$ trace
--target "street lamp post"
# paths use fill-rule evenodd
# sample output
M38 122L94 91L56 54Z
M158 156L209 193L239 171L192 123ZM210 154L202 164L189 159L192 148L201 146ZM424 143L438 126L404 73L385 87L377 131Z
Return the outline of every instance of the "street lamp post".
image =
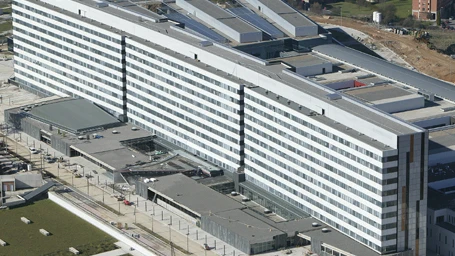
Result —
M168 224L169 228L169 241L172 242L171 233L171 224Z
M189 252L189 233L186 234L187 240L187 252Z

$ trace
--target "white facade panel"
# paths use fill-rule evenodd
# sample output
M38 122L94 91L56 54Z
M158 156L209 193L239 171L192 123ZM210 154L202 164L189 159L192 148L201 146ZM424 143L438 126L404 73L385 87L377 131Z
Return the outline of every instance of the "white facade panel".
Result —
M104 29L96 28L92 25L87 25L91 28L83 27L86 23L76 20L49 8L43 7L39 4L27 1L17 1L13 7L15 44L16 50L15 67L19 72L24 72L24 67L28 72L33 71L26 80L18 77L19 80L27 83L25 87L48 94L55 94L76 97L82 97L98 104L117 116L125 114L124 85L122 67L122 53L121 36L108 32Z

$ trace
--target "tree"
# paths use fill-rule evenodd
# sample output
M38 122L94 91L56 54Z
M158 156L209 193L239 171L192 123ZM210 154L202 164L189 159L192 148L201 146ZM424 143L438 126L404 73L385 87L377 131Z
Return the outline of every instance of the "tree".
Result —
M367 1L365 0L356 0L356 4L360 6L365 7L367 5Z
M436 21L438 26L442 25L441 24L441 16L440 18L441 14L440 16L440 11L437 11L436 16Z
M311 4L310 10L314 13L318 14L322 13L322 8L321 4L318 3L318 2L314 2L316 3Z
M379 9L379 11L382 15L382 20L383 24L388 24L395 21L397 19L396 14L397 9L395 5L393 4L389 4Z
M455 44L451 44L453 45L448 46L446 50L445 51L446 54L451 55L455 54Z
M339 7L334 7L330 10L332 11L332 15L340 16L341 14L341 8Z
M404 27L412 27L410 28L414 27L414 21L413 17L407 17L407 18L403 20L402 25Z

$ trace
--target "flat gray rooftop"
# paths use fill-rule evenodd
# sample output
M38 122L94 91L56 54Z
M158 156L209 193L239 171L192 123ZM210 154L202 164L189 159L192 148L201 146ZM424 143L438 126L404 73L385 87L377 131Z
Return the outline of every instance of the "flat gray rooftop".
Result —
M174 200L175 202L188 208L202 216L211 213L217 214L226 211L245 208L244 205L226 196L221 194L210 188L182 174L177 174L173 175L163 176L149 186L149 190L156 191Z
M140 162L150 162L149 157L139 152L129 149L126 142L137 141L145 142L146 141L151 141L155 138L150 132L140 129L132 129L134 126L130 124L125 124L117 121L114 126L106 129L96 130L83 133L85 135L80 135L64 134L56 129L50 130L47 119L26 118L25 120L33 125L51 134L56 140L60 140L73 148L90 157L116 170L125 168L128 165L136 165ZM56 102L65 109L65 103L74 101L65 99ZM76 115L74 122L84 122L84 119L77 119ZM19 111L19 108L5 110L11 112ZM98 139L93 138L94 133L98 136ZM89 135L89 139L86 139L86 135ZM91 105L91 103L84 103L87 105ZM85 139L78 139L81 136ZM116 131L115 135L112 131Z
M379 83L384 83L389 80L386 80L384 79L379 77L373 76L374 77L362 78L356 80L366 85L373 85Z
M407 69L389 62L349 48L334 44L327 44L314 47L313 51L350 64L359 68L367 70L373 73L410 86L426 92L430 92L441 98L446 99L455 103L455 85L448 83L426 75Z
M212 186L220 184L233 183L234 181L226 176L227 175L224 175L220 176L210 177L206 178L197 180L197 182L206 186Z
M211 2L207 0L186 0L186 2L190 3L190 4L198 9L203 11L208 14L212 17L216 19L230 18L234 17L234 16Z
M95 129L101 127L110 126L121 123L116 118L87 100L83 99L69 99L63 101L48 103L34 107L30 112L34 117L40 120L45 120L49 123L74 133L82 132L86 130Z
M151 11L144 8L136 4L129 1L115 1L113 2L109 2L110 7L111 6L117 6L122 8L126 10L143 16L149 18L153 20L160 21L168 19L164 16ZM106 7L101 7L104 8Z
M430 102L426 101L424 108L417 109L396 113L392 114L398 117L409 122L413 122L413 123L425 120L447 117L455 116L455 110L452 110L443 112L442 109L455 107L455 104L451 102L443 100L436 100L438 101Z
M453 128L440 130L432 131L429 134L429 154L442 153L440 152L450 151L454 150L455 144L455 127L451 127Z
M412 95L413 93L397 87L390 85L376 85L378 86L361 87L357 89L346 91L344 93L355 97L365 101L370 102L386 99L399 97L403 96Z
M247 33L256 32L260 32L260 31L241 20L236 17L230 17L232 18L228 18L218 19L218 21L222 22L222 23L240 33Z
M240 33L260 32L259 30L253 27L247 23L239 19L235 16L207 0L185 0L190 4L196 8L200 10L221 22L236 31Z
M149 132L142 129L137 130L133 131L132 129L133 125L129 124L121 124L123 125L112 128L95 132L92 134L96 134L102 138L96 139L90 138L90 140L80 140L75 137L70 139L74 141L73 145L77 145L76 147L80 149L89 154L105 151L113 150L118 149L122 147L121 142L143 138L151 138L153 135ZM114 134L113 131L118 132Z
M277 59L296 68L306 67L325 63L331 63L330 61L326 60L314 55L310 54L303 54L305 55L300 55L291 57L281 58Z
M291 24L296 27L303 26L314 25L316 26L317 25L304 15L302 13L298 12L294 9L284 2L280 0L276 0L272 1L268 0L259 0L259 3L260 2L269 8Z
M257 243L272 241L274 236L282 235L284 232L248 214L244 211L240 209L234 209L225 211L210 215L204 216L204 217L225 227L232 232L237 234L247 240L252 244Z
M329 232L323 232L319 229L315 230L309 230L301 233L312 238L312 240L320 241L322 244L326 244L337 248L354 255L361 256L376 256L380 255L380 254L359 243L354 241L347 236L331 228L328 228L332 230Z
M129 124L124 125L101 131L96 131L97 135L103 137L98 139L80 140L75 137L64 139L74 148L101 161L117 170L125 168L127 164L132 165L136 164L138 161L145 162L149 162L149 157L139 152L131 150L126 146L121 143L125 141L144 139L147 140L152 140L152 134L146 131L141 129L135 131L131 130L133 126ZM114 130L118 132L116 135L111 132Z

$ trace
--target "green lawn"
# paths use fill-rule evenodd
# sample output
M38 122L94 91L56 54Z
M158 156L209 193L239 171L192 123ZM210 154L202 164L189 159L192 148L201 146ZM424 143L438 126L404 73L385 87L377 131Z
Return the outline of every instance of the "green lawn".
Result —
M7 21L3 23L0 23L0 32L2 32L7 31L12 29L12 21Z
M11 14L12 12L12 8L10 7L6 7L4 8L3 9L3 14Z
M354 16L361 16L372 15L373 11L377 11L381 7L385 6L389 4L393 4L398 9L396 14L398 18L403 19L407 17L411 14L411 8L412 0L391 0L384 3L371 4L366 7L362 7L356 4L351 3L347 2L339 2L328 5L328 9L333 8L342 8L342 12L343 16L349 17Z
M82 255L91 255L110 250L115 249L115 240L107 234L100 230L49 200L42 200L30 205L8 210L0 210L0 238L9 244L4 247L0 246L0 255L72 255L68 250L69 247L74 247L80 251ZM21 216L31 219L32 223L27 225L20 220ZM39 232L41 228L45 229L53 235L46 237Z

